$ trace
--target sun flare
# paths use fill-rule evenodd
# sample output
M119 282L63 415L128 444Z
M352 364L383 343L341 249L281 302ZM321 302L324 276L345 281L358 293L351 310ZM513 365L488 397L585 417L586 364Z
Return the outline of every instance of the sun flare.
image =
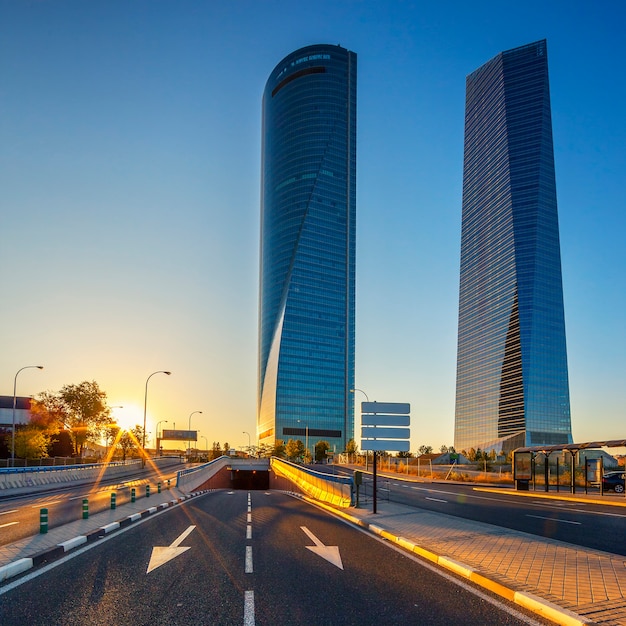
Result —
M111 407L111 416L120 428L126 430L130 430L138 426L143 426L143 408L133 404L124 404L122 407Z

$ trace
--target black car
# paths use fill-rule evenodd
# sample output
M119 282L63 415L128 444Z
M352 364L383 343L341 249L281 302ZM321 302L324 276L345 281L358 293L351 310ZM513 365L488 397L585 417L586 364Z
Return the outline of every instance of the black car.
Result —
M616 493L623 493L625 489L625 473L623 469L619 471L615 471L607 472L603 477L602 483L603 491L613 490Z

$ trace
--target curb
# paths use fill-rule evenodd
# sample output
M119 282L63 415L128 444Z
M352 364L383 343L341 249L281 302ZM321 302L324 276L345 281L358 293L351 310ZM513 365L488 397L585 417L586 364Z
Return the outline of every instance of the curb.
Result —
M93 542L118 529L129 525L134 522L147 517L154 513L180 504L189 499L209 492L211 490L203 490L189 494L149 508L88 532L84 535L79 535L28 557L21 558L4 566L0 566L0 582L23 573L33 567L41 565L56 559L75 548L87 543Z
M334 508L326 504L298 494L292 494L335 515L366 531L379 536L408 552L415 554L437 565L442 567L503 598L537 614L546 619L563 626L596 626L596 622L590 621L571 611L528 592L521 592L493 580L473 567L426 549L403 537L399 537L379 526L370 523L343 511Z

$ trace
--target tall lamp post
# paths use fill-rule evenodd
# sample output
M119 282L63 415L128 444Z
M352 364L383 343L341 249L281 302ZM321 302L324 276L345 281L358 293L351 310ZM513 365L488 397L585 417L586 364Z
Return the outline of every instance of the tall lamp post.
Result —
M155 447L157 455L158 456L160 456L158 448L159 434L159 425L162 423L168 423L168 420L161 420L157 422L156 430L155 443Z
M144 409L143 421L142 444L143 451L142 460L142 468L145 467L146 451L145 453L146 433L146 423L147 403L148 383L151 377L159 373L163 373L169 376L172 372L160 370L150 374L146 380L145 386Z
M202 411L197 410L199 411L194 411L189 415L188 426L188 434L190 433L191 429L191 419L192 415L197 414L195 413L202 414ZM189 453L189 457L191 457L190 448L190 439L188 439L188 446L187 446Z
M305 426L305 443L306 457L310 456L309 455L308 440L309 432L309 428L307 423ZM297 419L298 423L302 421Z
M206 436L202 436L201 434L201 438L205 439L205 451L207 458L207 462L208 460L208 440Z
M17 377L19 373L25 369L34 368L42 370L44 366L25 366L18 370L15 376L14 381L13 398L12 421L12 436L11 459L11 465L14 466L15 456L15 422L16 400L16 389Z

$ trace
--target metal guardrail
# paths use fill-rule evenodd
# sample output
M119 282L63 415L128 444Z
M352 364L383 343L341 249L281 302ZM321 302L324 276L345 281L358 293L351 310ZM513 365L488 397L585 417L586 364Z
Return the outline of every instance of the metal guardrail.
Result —
M70 470L77 471L86 470L96 468L100 469L105 467L131 466L135 464L139 464L141 460L134 460L126 462L93 463L87 464L77 464L53 466L34 466L20 467L0 468L0 475L7 474L15 474L36 473L62 471L66 471Z
M353 477L340 476L319 472L272 456L270 463L272 469L275 473L283 476L295 484L306 494L316 499L346 508L352 505L354 486Z

